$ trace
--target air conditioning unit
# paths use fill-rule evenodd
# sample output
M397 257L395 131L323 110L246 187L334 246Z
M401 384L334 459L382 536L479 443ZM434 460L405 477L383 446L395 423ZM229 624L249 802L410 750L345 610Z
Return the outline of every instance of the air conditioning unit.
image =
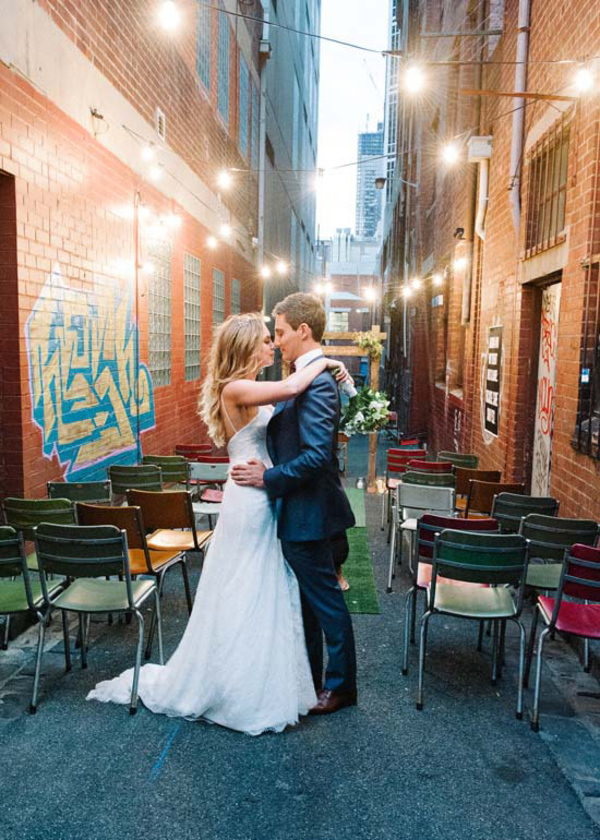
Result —
M468 160L469 163L480 163L491 158L492 150L492 136L474 136L469 139L467 144Z
M155 126L157 134L162 141L166 141L166 117L163 111L158 107L156 109L155 122Z

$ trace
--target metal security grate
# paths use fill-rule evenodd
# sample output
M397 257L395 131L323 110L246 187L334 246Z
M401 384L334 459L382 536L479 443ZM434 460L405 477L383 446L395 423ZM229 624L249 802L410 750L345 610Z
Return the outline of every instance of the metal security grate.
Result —
M200 378L201 354L201 261L192 255L184 254L184 318L185 340L185 381L193 381Z
M588 271L585 296L581 348L578 403L577 419L572 442L574 448L600 460L600 329L599 264L595 263L588 267Z
M530 156L529 167L528 206L526 232L526 256L530 257L555 245L564 238L566 192L569 146L569 127L561 119L557 126L542 139L534 148Z
M155 387L171 384L171 309L172 287L171 264L171 243L167 241L153 241L145 248L148 259L152 266L152 272L149 277L148 284L149 342L149 369Z
M217 327L225 320L225 278L224 273L217 269L213 269L213 328Z

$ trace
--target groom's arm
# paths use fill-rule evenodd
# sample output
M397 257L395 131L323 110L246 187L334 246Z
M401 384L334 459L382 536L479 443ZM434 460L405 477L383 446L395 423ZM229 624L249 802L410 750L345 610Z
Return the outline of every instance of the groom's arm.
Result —
M288 494L308 483L327 465L332 462L335 428L338 421L339 403L338 388L331 376L319 376L298 402L299 427L301 452L296 458L268 469L264 472L263 479L269 497L274 499Z

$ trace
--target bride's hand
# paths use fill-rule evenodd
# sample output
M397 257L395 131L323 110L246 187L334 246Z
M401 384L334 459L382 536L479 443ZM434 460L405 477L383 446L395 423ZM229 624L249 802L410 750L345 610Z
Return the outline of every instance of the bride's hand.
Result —
M353 386L354 381L344 364L338 360L330 359L326 359L326 366L331 371L337 382L350 382Z

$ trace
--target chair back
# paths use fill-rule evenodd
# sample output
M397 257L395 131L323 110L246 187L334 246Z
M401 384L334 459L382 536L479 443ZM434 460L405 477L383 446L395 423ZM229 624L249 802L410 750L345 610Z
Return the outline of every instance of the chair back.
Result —
M111 497L111 485L109 480L102 480L100 481L79 482L49 481L47 484L47 491L49 499L68 499L73 502L82 501L97 504L104 502L110 503Z
M454 511L455 499L455 493L453 488L410 484L403 483L399 487L399 499L398 504L404 519L419 517L428 512L436 512L442 514L450 514Z
M411 460L418 459L424 459L426 455L425 450L408 450L401 452L397 450L388 450L387 455L386 471L388 475L393 474L401 474L405 473Z
M199 455L196 460L200 463L211 464L229 464L229 456L225 455Z
M28 606L30 610L35 610L25 552L23 535L10 526L0 526L0 578L13 578L22 577Z
M94 527L59 525L43 523L37 528L35 537L36 553L41 572L40 577L44 599L49 602L45 575L56 574L71 578L110 577L108 576L125 575L129 604L133 608L133 599L126 534L117 528L109 525ZM102 506L101 510L109 509Z
M189 489L190 471L190 464L186 458L182 456L170 456L144 455L142 461L142 465L152 465L160 467L163 484L184 484Z
M501 530L506 533L518 533L522 518L531 513L537 513L553 517L558 517L559 501L551 497L540 497L502 492L495 496L492 508L491 515L499 521Z
M125 495L127 490L132 489L143 489L151 491L163 490L162 483L161 470L159 466L146 464L139 466L113 465L108 468L109 477L111 482L113 495L120 496Z
M423 460L410 460L408 466L409 470L413 471L433 473L447 473L451 474L454 472L454 468L451 462L439 462Z
M131 506L97 506L84 503L77 503L77 516L80 526L95 527L109 525L125 532L127 536L127 545L129 550L143 550L149 563L148 551L145 533L145 527L140 508Z
M448 487L454 490L455 486L455 476L450 473L435 473L410 470L404 473L402 480L403 484L414 484L439 487Z
M417 542L419 562L432 563L433 558L436 535L447 529L454 530L486 532L498 532L499 526L497 520L491 518L475 520L449 516L443 516L427 513L419 519L417 531Z
M593 520L562 518L534 513L526 515L521 521L519 533L529 541L529 555L531 559L538 558L545 560L559 562L563 561L565 548L570 548L573 544L578 543L590 546L595 546L599 533L598 524Z
M506 484L506 483L471 480L469 486L465 511L465 518L469 518L470 511L480 512L490 514L492 509L495 496L503 492L508 492L514 494L524 493L525 485L521 483Z
M437 453L438 459L450 461L457 467L463 467L473 469L478 469L479 459L477 455L470 453L460 453L448 451L441 451Z
M528 561L528 541L520 535L495 533L483 533L479 531L459 531L446 529L437 536L434 551L432 589L432 600L434 604L434 589L437 575L450 579L475 583L502 586L508 585L519 587L521 604Z
M600 549L581 544L574 544L571 548L566 550L563 571L559 588L557 600L563 595L590 602L600 602Z
M75 525L75 511L72 503L68 498L46 499L25 499L9 497L5 499L2 505L6 524L21 532L25 540L33 540L36 527L43 522L65 525Z
M212 448L211 444L179 444L175 446L174 454L192 461L201 455L210 455Z
M497 483L501 481L501 471L497 470L485 470L471 469L463 467L455 467L456 483L456 488L457 496L467 496L469 491L469 486L470 480L475 480L480 481Z
M145 530L149 532L161 529L183 529L192 530L195 534L195 522L192 504L191 491L171 491L153 492L138 490L128 490L127 495L128 506L140 508Z
M200 481L207 483L214 482L222 482L227 480L229 471L229 462L221 463L213 463L198 460L190 463L190 468L191 480Z

